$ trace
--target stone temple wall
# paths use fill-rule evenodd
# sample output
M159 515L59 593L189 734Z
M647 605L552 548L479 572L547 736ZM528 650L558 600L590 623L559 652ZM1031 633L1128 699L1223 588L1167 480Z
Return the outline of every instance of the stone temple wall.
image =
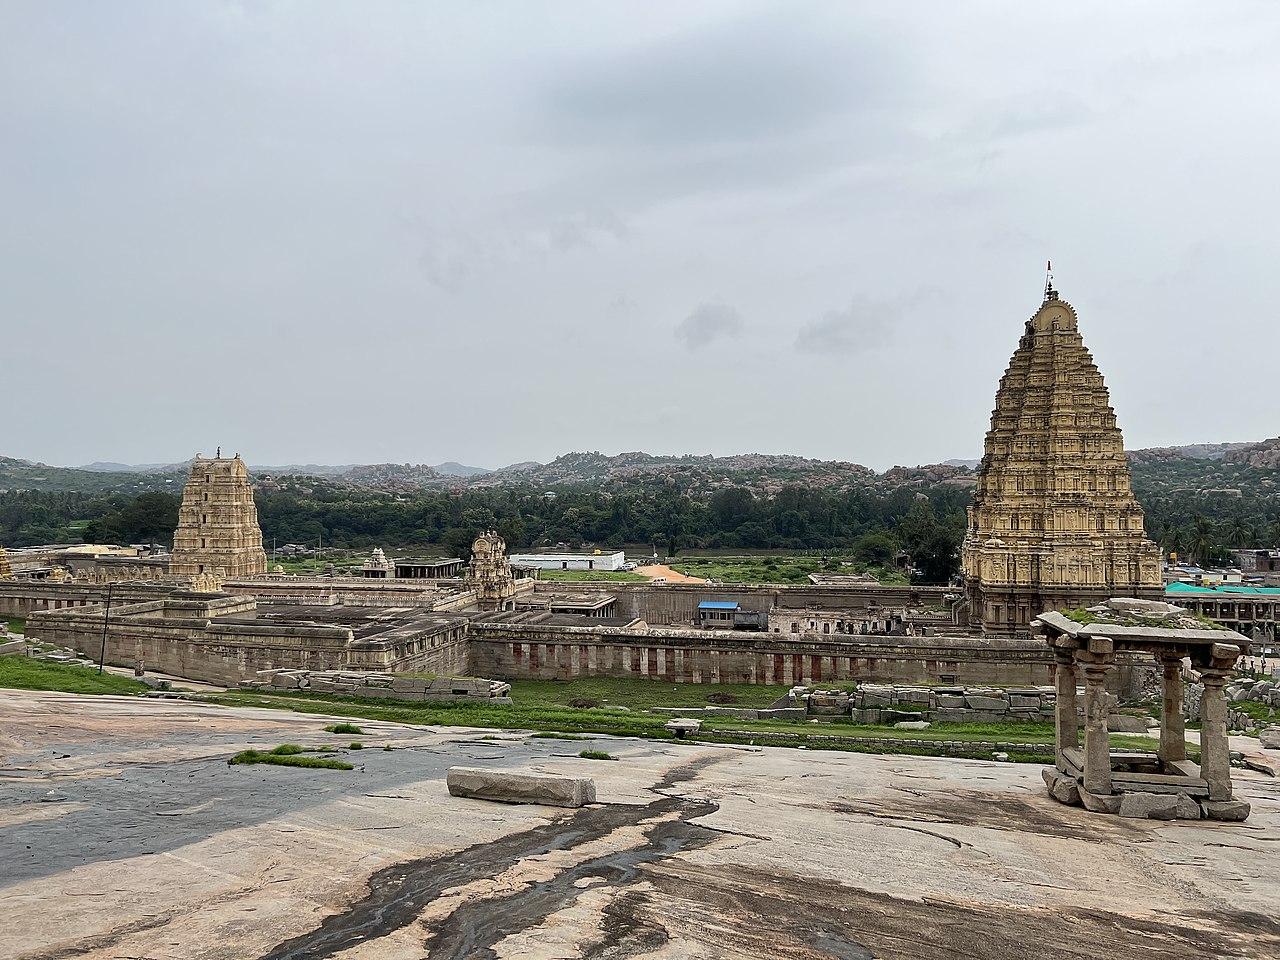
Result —
M932 684L979 684L1017 687L1049 684L1053 658L1035 643L1015 641L975 643L964 638L904 638L900 637L821 639L812 636L795 639L775 634L688 630L550 626L473 621L470 639L472 669L479 675L511 680L520 678L561 679L601 676L659 679L668 682L785 684L869 681Z

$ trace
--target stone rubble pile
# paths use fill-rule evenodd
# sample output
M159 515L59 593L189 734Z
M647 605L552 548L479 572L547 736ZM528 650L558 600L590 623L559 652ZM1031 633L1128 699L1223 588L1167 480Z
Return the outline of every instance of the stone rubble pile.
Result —
M921 721L966 722L1037 721L1053 718L1057 694L1052 686L1002 689L989 687L935 687L870 684L858 684L854 691L793 688L791 698L797 703L806 702L809 713L815 715L849 714L857 722L877 724Z
M1245 702L1257 702L1280 712L1280 685L1272 680L1256 680L1252 678L1243 677L1231 681L1223 690L1228 703L1227 720L1228 729L1251 732L1264 725L1242 710L1232 709L1230 705ZM1186 687L1182 711L1188 720L1197 721L1201 720L1201 703L1204 689L1201 683L1193 683Z
M1064 804L1084 807L1094 812L1107 813L1130 819L1185 820L1205 819L1233 822L1240 822L1247 818L1251 808L1247 802L1238 800L1211 801L1206 797L1196 798L1185 792L1159 793L1137 790L1127 790L1108 795L1091 794L1080 786L1074 777L1068 776L1052 768L1044 768L1041 773L1052 797Z
M432 678L376 672L281 670L258 671L257 679L243 681L238 685L243 689L303 690L318 693L332 693L358 697L416 701L456 701L462 699L479 699L495 704L507 705L511 703L509 683L479 678Z

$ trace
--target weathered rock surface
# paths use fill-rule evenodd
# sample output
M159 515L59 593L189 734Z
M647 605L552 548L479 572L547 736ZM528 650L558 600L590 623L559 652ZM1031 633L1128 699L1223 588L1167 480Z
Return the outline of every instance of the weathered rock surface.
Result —
M520 804L529 803L574 808L596 801L594 781L590 779L529 771L486 768L451 767L447 772L446 781L449 793L453 796Z

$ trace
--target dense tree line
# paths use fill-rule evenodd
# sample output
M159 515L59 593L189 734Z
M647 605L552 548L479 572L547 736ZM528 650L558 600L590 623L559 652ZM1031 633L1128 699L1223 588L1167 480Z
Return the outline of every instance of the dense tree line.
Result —
M907 557L920 582L946 583L957 571L969 490L947 486L835 492L788 486L767 497L740 487L723 488L702 501L666 487L641 486L610 493L582 486L547 491L541 488L486 488L460 492L429 490L393 495L307 479L272 485L255 493L266 544L301 543L360 549L378 545L399 550L434 548L464 557L477 530L496 527L512 547L651 544L673 553L692 548L849 551L871 564L888 564ZM1274 472L1190 462L1134 469L1134 487L1146 512L1148 533L1165 549L1208 563L1225 558L1228 547L1280 544L1280 492ZM170 493L118 494L11 492L0 494L0 545L17 546L82 539L100 542L171 542L179 499Z

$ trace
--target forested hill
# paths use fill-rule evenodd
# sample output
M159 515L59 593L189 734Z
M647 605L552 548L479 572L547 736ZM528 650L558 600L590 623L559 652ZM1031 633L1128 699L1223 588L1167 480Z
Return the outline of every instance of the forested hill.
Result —
M396 472L394 489L384 490L340 476L257 476L255 484L261 522L267 540L365 548L377 545L398 548L438 546L454 554L464 550L477 529L495 525L515 548L558 543L608 545L635 543L714 548L859 549L877 554L908 545L920 556L931 555L934 570L947 566L962 533L974 475L964 466L896 467L879 475L858 465L780 457L684 458L587 454L562 458L550 465L513 471L499 484L489 475L449 479L449 484L413 485L410 469ZM1131 459L1135 490L1145 510L1148 530L1165 548L1208 559L1227 546L1280 544L1280 466L1273 465L1280 440L1188 455L1140 450ZM0 460L14 484L48 484L44 490L0 492L0 544L14 546L84 539L123 542L170 540L182 477L74 470Z

